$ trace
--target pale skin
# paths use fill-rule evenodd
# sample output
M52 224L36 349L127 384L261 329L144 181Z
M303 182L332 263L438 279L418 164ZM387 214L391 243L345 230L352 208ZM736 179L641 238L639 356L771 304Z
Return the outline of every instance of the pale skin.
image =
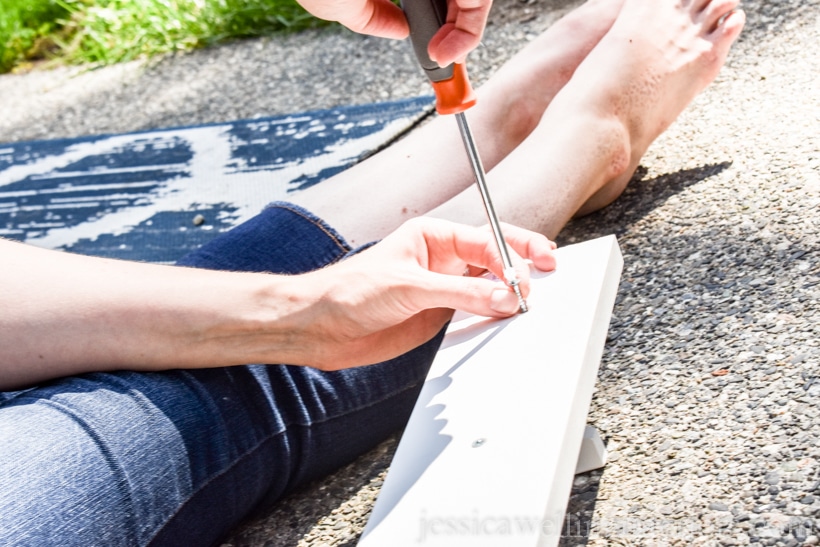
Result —
M384 238L380 244L341 264L300 276L216 272L105 260L38 249L1 240L0 299L6 312L0 316L0 389L19 387L50 378L103 369L160 370L170 368L222 366L254 362L282 362L332 369L377 362L409 350L436 333L456 308L497 318L516 312L517 300L509 289L486 279L463 275L465 270L502 272L492 238L482 225L485 221L454 120L443 116L383 152L293 199L330 223L354 245ZM541 270L555 267L550 240L573 215L591 212L612 202L622 191L648 146L716 75L745 21L736 0L591 0L526 47L479 91L479 104L468 113L486 168L493 198L502 220L523 227L503 226L525 294L530 290L526 258ZM350 214L349 204L362 195L379 202L366 217ZM391 191L384 191L384 172L391 172ZM449 55L461 58L469 48L455 48Z
M434 336L455 308L490 317L505 317L517 312L518 298L503 284L479 277L463 276L466 267L502 274L502 267L488 230L431 219L418 219L405 224L379 244L335 266L296 276L211 271L104 259L46 250L15 242L0 240L4 266L0 271L0 291L4 312L0 317L0 388L9 389L68 374L114 369L153 370L223 366L262 362L307 365L330 370L379 362L408 351ZM538 234L507 225L506 230L525 295L529 290L529 269L521 257L529 257L540 270L554 269L553 243Z

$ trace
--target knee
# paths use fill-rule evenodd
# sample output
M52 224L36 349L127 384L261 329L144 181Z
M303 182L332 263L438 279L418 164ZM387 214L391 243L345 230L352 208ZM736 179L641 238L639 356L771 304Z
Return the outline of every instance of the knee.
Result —
M145 544L151 534L186 497L190 488L190 478L182 444L172 442L154 423L151 428L130 409L143 403L125 394L102 390L50 393L46 390L35 390L0 408L0 444L4 447L0 461L0 545L62 545Z

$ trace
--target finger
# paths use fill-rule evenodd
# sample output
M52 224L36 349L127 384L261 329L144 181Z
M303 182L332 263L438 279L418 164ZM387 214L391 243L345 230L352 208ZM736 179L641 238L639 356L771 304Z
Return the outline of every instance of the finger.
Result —
M340 20L340 22L355 32L386 38L403 39L409 35L409 28L403 12L400 8L388 0L368 0L365 5L364 11L357 16L348 21Z
M499 279L509 283L516 280L521 292L525 297L529 294L530 272L528 263L512 248L507 249L514 271L511 275L506 269L493 234L488 228L471 227L443 221L426 222L419 223L424 233L428 262L423 266L433 272L456 275L464 277L464 273L477 273L485 270L489 271ZM512 302L507 294L504 299L505 306ZM532 236L543 237L531 232ZM495 298L501 298L501 293Z
M400 8L388 0L354 0L346 2L330 3L311 0L300 0L300 4L313 15L322 19L338 22L355 32L386 38L403 39L409 35L409 28L403 12Z
M373 7L373 14L366 26L356 32L358 32L384 38L399 39L405 39L409 34L409 27L403 11L397 6L388 0L370 0L369 2Z
M410 299L424 309L445 307L487 317L508 317L519 312L519 301L512 289L502 282L480 277L467 277L428 272L423 281L411 289Z
M550 272L555 266L552 243L542 235L509 225L502 225L501 228L509 257L515 272L515 277L519 282L522 293L526 296L529 290L530 263L542 270ZM499 278L509 282L513 280L506 270L495 236L489 226L485 226L469 238L462 230L455 234L456 240L455 248L456 255L472 266L486 269Z
M447 21L431 40L428 46L428 55L441 66L446 66L454 62L463 62L469 52L476 48L479 44L485 27L491 6L491 0L457 0L449 4Z
M405 224L402 230L412 231L422 236L426 250L422 266L433 271L460 275L464 273L465 266L471 266L470 271L485 269L492 272L499 277L503 277L504 266L493 234L489 227L472 227L435 219L416 219ZM553 253L554 244L542 235L510 225L502 224L502 232L508 245L512 262L520 278L528 279L529 269L523 258L530 259L537 268L548 271L555 268L555 261Z
M536 233L513 225L502 223L501 229L508 246L512 248L525 259L531 260L534 266L541 271L551 271L555 269L556 263L554 251L557 247L556 244L541 234Z
M466 266L490 271L499 276L503 273L503 264L491 232L485 227L468 226L437 219L416 219L405 224L408 230L419 230L427 250L425 268L439 273L462 274Z

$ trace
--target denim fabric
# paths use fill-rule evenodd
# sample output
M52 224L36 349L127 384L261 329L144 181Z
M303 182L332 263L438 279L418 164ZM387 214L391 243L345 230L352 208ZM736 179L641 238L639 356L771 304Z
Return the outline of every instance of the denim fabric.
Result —
M259 365L154 373L97 373L62 379L0 399L0 546L213 545L255 508L278 499L285 493L354 459L405 424L442 337L442 332L435 339L394 360L377 365L328 373L304 367L280 365ZM181 260L180 265L218 269L295 273L322 267L344 258L351 251L342 238L320 220L292 204L275 203L250 220Z

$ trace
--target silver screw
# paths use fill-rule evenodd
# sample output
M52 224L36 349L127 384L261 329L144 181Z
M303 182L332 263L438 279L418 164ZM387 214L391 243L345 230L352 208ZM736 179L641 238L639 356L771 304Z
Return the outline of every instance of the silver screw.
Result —
M482 446L486 443L486 439L482 438L480 438L473 441L472 446L474 448L478 448Z

